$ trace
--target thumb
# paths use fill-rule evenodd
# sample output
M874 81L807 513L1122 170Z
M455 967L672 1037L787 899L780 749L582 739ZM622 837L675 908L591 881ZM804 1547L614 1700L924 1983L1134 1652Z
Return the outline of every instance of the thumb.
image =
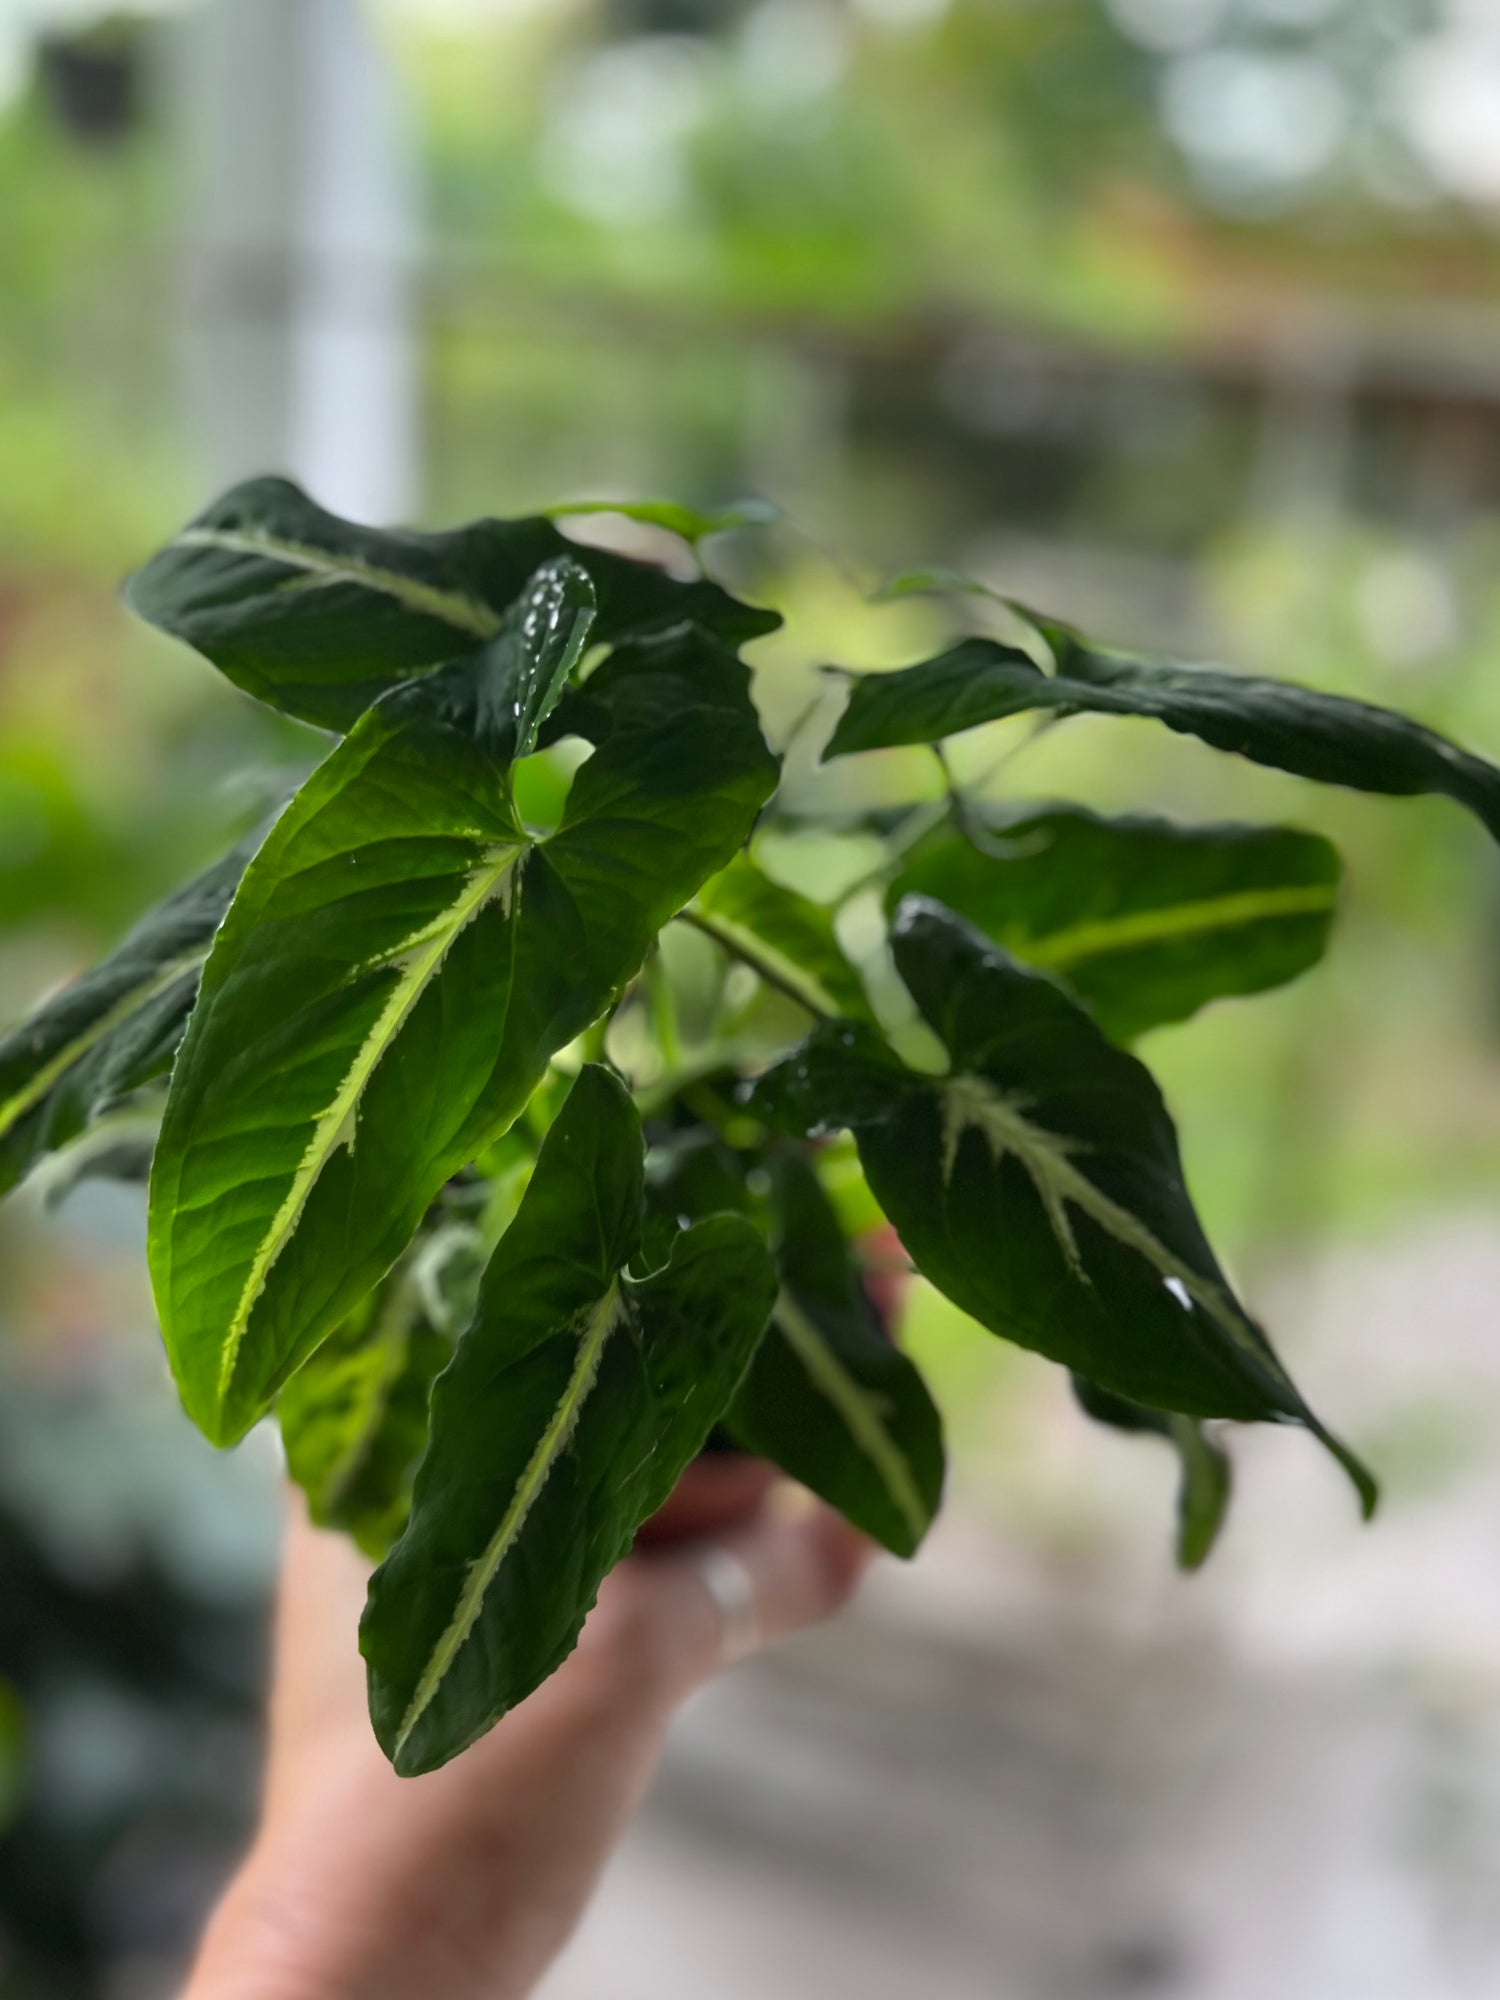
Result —
M787 1484L776 1490L760 1513L749 1523L724 1536L673 1547L669 1552L637 1551L601 1592L601 1610L611 1585L628 1588L636 1599L634 1608L650 1627L650 1650L667 1692L677 1699L733 1661L829 1617L852 1597L875 1551L873 1543L801 1489Z

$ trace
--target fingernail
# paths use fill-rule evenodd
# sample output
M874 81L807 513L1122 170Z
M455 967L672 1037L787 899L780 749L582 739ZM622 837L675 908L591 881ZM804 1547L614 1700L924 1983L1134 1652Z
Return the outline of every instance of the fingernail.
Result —
M765 1503L768 1511L776 1518L788 1522L799 1522L810 1518L821 1510L822 1503L807 1489L789 1478L778 1482L771 1490Z

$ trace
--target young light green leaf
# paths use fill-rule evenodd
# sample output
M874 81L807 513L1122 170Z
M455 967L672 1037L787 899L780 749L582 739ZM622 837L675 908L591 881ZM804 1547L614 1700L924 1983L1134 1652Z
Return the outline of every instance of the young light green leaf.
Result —
M428 1318L409 1258L403 1261L288 1381L279 1398L278 1413L289 1474L306 1494L312 1519L320 1525L347 1531L367 1555L382 1557L406 1522L414 1474L427 1440L428 1396L433 1379L452 1354L452 1341Z
M1500 770L1414 721L1375 706L1288 683L1095 648L1065 625L1027 615L1056 658L1057 673L1046 675L1025 652L989 639L969 638L931 659L900 671L859 676L824 756L907 744L935 742L987 722L1037 710L1069 715L1087 712L1152 718L1223 751L1318 782L1389 795L1444 794L1471 811L1500 839Z
M1009 606L1003 595L986 584L953 569L940 565L895 573L887 577L873 594L871 601L877 604L895 602L907 597L933 595L981 596Z
M851 1126L870 1185L919 1270L964 1311L991 1330L1057 1360L1122 1397L1186 1415L1303 1423L1336 1453L1371 1510L1376 1492L1368 1474L1314 1417L1217 1264L1186 1192L1172 1121L1146 1068L1109 1043L1090 1017L1054 981L1020 966L939 905L914 897L898 913L892 941L896 963L922 1014L949 1054L951 1069L940 1077L902 1069L873 1034L828 1023L762 1082L757 1099L767 1112L808 1127Z
M1232 1462L1221 1444L1194 1418L1147 1408L1111 1393L1076 1373L1071 1379L1075 1395L1082 1409L1096 1421L1127 1433L1156 1435L1173 1445L1179 1460L1177 1560L1182 1569L1190 1571L1202 1567L1216 1542L1226 1516L1232 1489Z
M919 1373L879 1327L828 1199L804 1154L787 1152L772 1160L773 1249L781 1285L771 1324L725 1422L727 1430L742 1447L770 1459L899 1556L914 1554L941 1502L944 1466L941 1420Z
M592 582L599 611L593 639L608 642L660 631L689 620L732 644L777 628L777 615L742 604L708 581L679 582L657 567L570 543L548 519L482 520L443 534L377 530L350 523L323 510L286 479L258 478L233 488L190 524L128 581L126 599L139 616L200 650L239 687L281 711L326 728L344 731L384 692L498 636L504 613L539 569L562 558L579 563Z
M58 992L0 1042L0 1195L16 1185L43 1157L75 1141L93 1122L168 1069L192 1011L201 972L215 933L257 843L259 835L248 838L146 916L106 958Z
M721 1216L681 1233L665 1266L641 1281L626 1271L642 1243L643 1169L640 1124L624 1088L605 1069L587 1066L545 1141L521 1207L485 1273L477 1316L433 1391L430 1448L418 1473L408 1527L373 1579L361 1631L376 1736L403 1776L430 1770L457 1754L545 1679L571 1651L601 1582L698 1450L740 1381L775 1298L774 1268L755 1231L741 1217Z
M1145 817L1105 818L1072 806L1023 811L988 824L981 846L944 826L913 847L887 893L891 911L910 893L930 896L969 920L1020 960L1059 976L1115 1040L1128 1041L1162 1023L1183 1020L1216 997L1264 991L1293 979L1317 961L1327 944L1339 895L1341 867L1337 851L1323 838L1297 829L1226 824L1188 827Z
M670 532L694 545L711 536L748 527L767 525L781 517L773 503L750 499L706 512L670 501L637 501L602 499L566 502L546 510L550 519L611 513Z
M439 1187L511 1124L557 1051L599 1016L635 972L661 925L741 846L777 775L749 702L747 669L705 636L688 628L619 652L591 682L590 720L600 746L578 772L558 831L532 841L508 805L505 767L479 741L490 701L485 653L381 700L330 755L283 814L239 889L204 973L201 999L176 1065L152 1179L149 1257L164 1336L185 1406L212 1440L231 1443L265 1410L283 1383L405 1250Z
M683 915L696 927L718 940L728 951L761 970L773 984L799 998L811 1013L870 1019L870 1008L860 977L839 946L829 910L770 879L743 853L706 884Z
M539 730L559 702L571 673L583 654L596 614L596 598L588 574L572 558L559 557L541 567L529 581L505 615L497 636L491 643L482 682L485 712L480 723L481 740L496 753L512 760L528 756L535 747Z

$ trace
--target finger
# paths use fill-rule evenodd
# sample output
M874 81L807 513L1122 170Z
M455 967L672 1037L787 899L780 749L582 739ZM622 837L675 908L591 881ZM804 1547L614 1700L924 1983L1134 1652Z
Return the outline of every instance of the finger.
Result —
M673 1700L747 1652L780 1640L831 1615L850 1600L875 1547L838 1516L796 1488L782 1488L753 1522L733 1533L665 1554L640 1552L610 1580L663 1691Z
M743 1564L753 1588L756 1644L771 1644L835 1613L851 1599L875 1550L874 1545L837 1514L795 1488L785 1490L789 1504L771 1508L755 1524L722 1540L726 1553Z
M273 1753L294 1749L338 1718L364 1715L364 1670L356 1642L370 1565L344 1536L313 1526L300 1492L288 1488L281 1576L276 1608L271 1723Z

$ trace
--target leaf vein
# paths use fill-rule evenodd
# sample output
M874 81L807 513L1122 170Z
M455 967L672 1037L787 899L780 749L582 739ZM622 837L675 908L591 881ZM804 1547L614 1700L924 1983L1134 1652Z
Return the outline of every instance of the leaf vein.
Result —
M516 1485L507 1508L481 1555L469 1565L453 1616L429 1654L394 1744L391 1761L399 1763L404 1747L437 1692L478 1619L486 1597L560 1456L567 1446L596 1379L606 1343L627 1313L618 1278L600 1299L583 1314L577 1356L562 1395Z

